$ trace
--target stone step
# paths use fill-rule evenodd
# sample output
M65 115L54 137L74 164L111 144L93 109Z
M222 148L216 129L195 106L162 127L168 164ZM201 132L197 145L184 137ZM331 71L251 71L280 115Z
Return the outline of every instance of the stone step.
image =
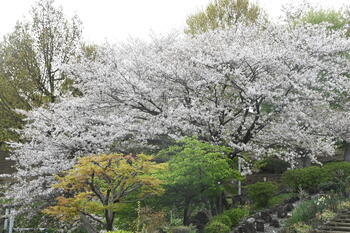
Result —
M338 222L333 221L329 222L325 225L332 226L346 226L350 227L350 222Z
M333 222L341 222L350 223L350 218L347 219L343 218L345 219L340 218L336 218L331 221Z
M350 215L348 214L338 214L337 217L342 218L350 218Z
M330 230L315 230L311 232L314 233L350 233L348 231L344 231Z
M341 231L350 232L350 227L346 226L330 226L326 225L322 227L321 230L330 230L334 231L332 230Z

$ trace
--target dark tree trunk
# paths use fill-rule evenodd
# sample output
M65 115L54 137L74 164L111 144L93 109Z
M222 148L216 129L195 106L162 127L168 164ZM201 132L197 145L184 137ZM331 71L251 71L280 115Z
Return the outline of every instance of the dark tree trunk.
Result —
M223 212L224 208L224 193L220 193L220 196L219 194L216 200L216 204L217 208L216 207L217 211L217 214L221 214Z
M191 199L186 199L185 202L184 206L183 219L183 225L188 226L190 223L190 207Z
M111 210L105 210L106 226L106 230L111 231L113 230L114 214L115 213Z
M309 157L303 157L302 160L302 166L303 168L311 166L311 161Z
M344 161L350 162L350 142L344 142Z
M81 214L80 215L80 219L82 228L84 228L85 229L87 233L98 233L98 232L95 227L91 224L89 220L85 215Z

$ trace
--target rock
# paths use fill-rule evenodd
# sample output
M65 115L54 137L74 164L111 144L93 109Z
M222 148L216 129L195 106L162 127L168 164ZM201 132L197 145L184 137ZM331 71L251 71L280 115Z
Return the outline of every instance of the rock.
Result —
M261 219L262 219L266 222L271 222L272 218L269 212L267 211L261 211L260 214Z
M285 218L287 216L287 212L285 208L284 207L280 207L277 211L277 217L280 218Z
M295 202L300 200L300 198L296 196L292 197L284 201L285 204L291 203L291 204Z
M280 226L279 221L276 219L272 219L270 225L271 226L276 227L274 228L279 228Z
M286 207L284 207L287 212L292 211L294 208L293 204L289 203L284 206Z
M256 231L260 232L264 232L265 231L264 228L264 221L262 220L257 220L256 223Z
M255 222L255 219L251 217L252 218L249 218L245 221L250 224L251 224Z
M256 224L252 223L247 223L247 222L244 224L240 227L239 226L238 232L241 233L256 233L256 230L254 225Z
M255 225L254 223L250 223L246 221L246 222L237 228L237 231L234 232L243 233L256 233L256 230L254 225Z

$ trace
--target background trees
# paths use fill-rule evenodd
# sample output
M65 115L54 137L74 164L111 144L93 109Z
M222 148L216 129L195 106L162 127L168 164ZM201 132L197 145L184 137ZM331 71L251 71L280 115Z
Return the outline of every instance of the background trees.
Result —
M116 149L125 151L142 146L152 147L152 141L161 137L180 138L188 135L213 144L230 146L235 154L251 159L275 155L294 164L298 158L303 157L316 161L319 155L332 155L334 138L323 125L330 113L326 111L339 96L349 92L349 61L343 54L350 49L350 41L339 31L330 32L325 25L302 25L298 27L268 25L262 30L260 26L238 24L235 28L208 32L193 38L180 39L173 36L157 39L149 43L137 41L127 45L114 47L110 46L98 49L94 60L82 58L78 63L72 63L68 69L83 95L75 97L68 97L57 103L49 104L47 108L39 108L27 114L30 122L22 132L28 141L24 143L14 144L16 151L11 158L17 162L17 178L19 182L7 196L29 202L39 198L44 199L56 193L49 186L54 180L51 176L69 168L75 163L76 156L111 152Z
M193 35L202 33L211 30L219 28L227 28L239 22L253 23L257 21L258 19L263 13L262 9L258 5L250 3L249 0L216 0L208 4L205 10L192 15L187 18L187 28L185 32Z
M32 107L36 107L49 102L54 102L57 96L61 95L63 90L69 82L67 75L62 71L62 66L75 58L80 47L81 31L81 25L78 18L74 17L70 20L66 19L61 8L56 7L53 0L47 0L43 1L37 1L32 10L30 20L23 22L19 22L13 32L5 37L0 46L1 59L0 64L0 114L4 116L5 122L0 122L0 142L15 140L19 140L17 136L7 128L18 128L23 125L19 114L15 113L14 109L30 110Z

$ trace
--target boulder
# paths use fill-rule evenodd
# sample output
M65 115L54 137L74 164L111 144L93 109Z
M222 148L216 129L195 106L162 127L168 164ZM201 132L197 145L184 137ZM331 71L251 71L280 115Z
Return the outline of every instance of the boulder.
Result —
M293 204L291 203L287 203L284 208L286 208L284 209L288 212L293 210L294 208Z
M257 220L256 223L256 231L260 232L264 232L265 231L264 228L264 223L266 223L262 220Z
M260 214L260 218L264 220L264 221L268 223L269 222L271 222L272 218L269 212L270 211L261 211Z
M238 233L256 233L256 230L254 225L256 224L252 223L249 223L247 222L245 223L241 226L238 228Z
M276 219L272 219L270 225L271 226L276 227L274 228L279 228L280 226L279 221Z
M284 206L283 206L279 208L278 207L277 213L277 217L280 218L285 218L287 216L287 212Z

